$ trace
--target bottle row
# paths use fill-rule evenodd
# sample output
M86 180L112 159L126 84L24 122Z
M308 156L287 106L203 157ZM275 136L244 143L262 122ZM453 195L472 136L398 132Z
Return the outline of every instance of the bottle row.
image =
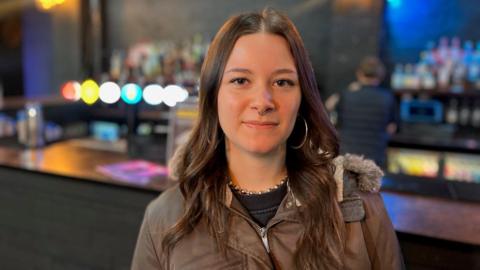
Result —
M110 67L107 75L109 80L124 84L131 82L139 83L141 85L148 83L155 83L163 85L170 84L191 85L195 85L199 76L200 70L209 45L201 35L196 35L192 38L177 42L166 40L154 42L140 42L133 45L127 50L114 50L110 58Z
M430 90L434 89L445 90L449 90L453 92L461 92L467 88L480 89L480 41L475 42L467 40L463 42L463 47L461 40L455 37L450 40L444 36L439 41L437 46L433 41L428 42L425 50L420 53L419 61L416 63L398 64L397 63L391 76L391 87L394 89L423 89Z
M10 138L16 135L19 144L29 147L40 147L49 142L57 141L62 137L64 132L61 126L51 121L44 121L41 104L36 103L29 104L25 105L25 109L18 110L16 118L0 112L0 139L5 138Z
M450 124L465 126L471 126L476 128L480 128L480 100L477 100L472 103L470 100L466 100L460 101L456 99L451 99L446 110L445 115L445 121Z

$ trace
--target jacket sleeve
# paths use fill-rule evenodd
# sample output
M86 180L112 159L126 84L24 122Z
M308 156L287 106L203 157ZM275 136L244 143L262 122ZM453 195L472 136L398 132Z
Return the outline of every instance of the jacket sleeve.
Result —
M140 230L136 246L133 257L132 263L131 270L159 270L163 269L159 258L156 251L156 246L153 239L150 224L150 212L151 204L147 208Z
M379 193L364 193L360 196L363 198L365 211L365 219L362 223L362 229L366 243L368 253L371 261L372 269L389 269L396 270L405 268L399 244L392 224L385 209L382 197Z

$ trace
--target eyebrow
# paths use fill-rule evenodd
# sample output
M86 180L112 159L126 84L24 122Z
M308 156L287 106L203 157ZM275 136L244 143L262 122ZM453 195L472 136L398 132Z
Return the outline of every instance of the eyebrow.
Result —
M248 69L242 68L233 68L231 69L230 69L224 72L226 73L224 74L229 73L235 72L246 73L251 73L249 74L253 73Z
M297 72L291 69L287 68L281 68L274 71L273 74L286 74L284 73L291 74L296 74ZM234 72L247 73L252 74L252 71L248 70L250 69L242 68L233 68L226 71L225 74L228 73Z

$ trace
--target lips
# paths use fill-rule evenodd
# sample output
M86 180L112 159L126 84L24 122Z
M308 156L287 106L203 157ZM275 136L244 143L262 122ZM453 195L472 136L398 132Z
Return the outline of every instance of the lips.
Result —
M251 121L243 121L242 123L246 125L248 127L258 129L266 129L273 128L277 126L278 126L278 122L270 121L257 121L253 120Z

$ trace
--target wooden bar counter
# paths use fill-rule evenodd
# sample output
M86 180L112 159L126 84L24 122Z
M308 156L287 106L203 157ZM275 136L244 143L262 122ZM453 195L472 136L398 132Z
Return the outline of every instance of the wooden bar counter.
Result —
M84 140L72 140L53 144L43 148L35 149L25 149L17 147L0 147L0 166L34 172L59 176L69 178L73 180L83 180L115 185L123 186L151 191L161 191L165 189L169 183L166 178L158 178L146 183L139 183L122 181L105 175L96 170L96 166L106 165L129 160L129 158L125 152L120 150L112 151L106 150L110 147L108 142L99 142L92 139L86 139ZM100 147L81 146L91 144L96 144L101 145L104 150L97 149ZM123 148L112 144L112 148Z
M407 269L429 270L440 269L480 269L480 203L461 201L403 193L383 191L382 194L386 208L396 231L401 246Z
M388 212L396 231L400 232L462 243L480 246L480 204L471 202L455 201L447 199L406 194L389 192L384 191L382 194Z

